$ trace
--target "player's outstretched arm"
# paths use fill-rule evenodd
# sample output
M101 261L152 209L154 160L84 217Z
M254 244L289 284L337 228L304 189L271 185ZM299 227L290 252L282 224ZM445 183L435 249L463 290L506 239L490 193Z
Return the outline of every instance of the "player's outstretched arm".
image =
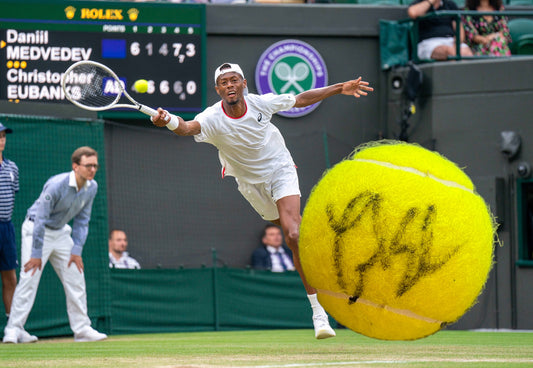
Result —
M198 121L193 120L189 121L186 121L182 118L176 115L171 114L167 111L161 108L157 109L158 114L150 118L155 126L162 127L166 127L173 132L178 135L183 136L187 136L199 134L201 131L201 127Z
M339 94L352 95L357 98L367 95L367 91L369 92L373 91L373 88L369 86L369 82L363 81L361 77L360 77L356 79L320 88L305 91L297 95L294 107L305 107L320 101L331 96Z

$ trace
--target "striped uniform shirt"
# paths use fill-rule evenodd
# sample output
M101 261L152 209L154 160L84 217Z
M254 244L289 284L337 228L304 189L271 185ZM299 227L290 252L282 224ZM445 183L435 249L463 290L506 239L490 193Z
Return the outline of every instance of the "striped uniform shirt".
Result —
M19 190L19 180L18 167L14 162L4 158L0 165L0 221L10 221L13 213L15 199L15 195Z

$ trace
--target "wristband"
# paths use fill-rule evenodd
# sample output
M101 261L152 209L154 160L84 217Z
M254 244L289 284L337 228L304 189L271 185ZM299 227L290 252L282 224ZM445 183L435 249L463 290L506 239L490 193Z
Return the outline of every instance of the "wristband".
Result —
M173 115L168 115L171 117L170 121L166 126L169 130L173 131L178 128L179 124L179 119L177 116Z
M431 5L429 6L433 7L433 3L429 0L425 0Z

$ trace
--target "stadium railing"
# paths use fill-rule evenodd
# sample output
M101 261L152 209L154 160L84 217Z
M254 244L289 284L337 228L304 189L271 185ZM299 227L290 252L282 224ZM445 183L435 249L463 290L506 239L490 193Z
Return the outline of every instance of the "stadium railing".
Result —
M417 47L419 38L418 27L419 20L435 17L453 17L457 24L462 24L462 17L469 15L479 16L486 15L495 15L504 16L512 19L509 21L511 34L513 35L512 22L519 19L523 19L533 18L533 10L514 10L483 12L475 11L460 10L458 11L441 11L430 14L414 19L409 18L396 21L381 20L394 26L390 27L380 27L380 40L385 37L402 42L407 40L407 45L403 45L408 54L408 61L404 57L394 58L398 65L406 64L409 61L416 63L434 62L436 60L419 60L417 53ZM460 27L456 27L455 33L456 43L456 56L448 57L449 60L477 59L490 58L485 56L464 57L460 55ZM513 43L517 43L521 39L526 45L525 49L529 50L528 46L529 42L533 43L533 27L530 33L520 32L519 39L513 40L510 49L515 50ZM393 47L401 51L401 46L381 43L382 61L382 68L386 69L395 65L383 60L383 55L387 53L386 47ZM384 32L407 32L404 38L397 35L392 38ZM513 55L518 55L514 52Z

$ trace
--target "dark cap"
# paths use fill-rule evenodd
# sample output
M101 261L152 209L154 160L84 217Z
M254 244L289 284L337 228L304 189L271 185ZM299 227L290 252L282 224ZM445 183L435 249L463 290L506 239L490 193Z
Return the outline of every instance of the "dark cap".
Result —
M0 124L0 132L2 131L6 131L6 133L11 133L13 132L12 129L5 127L1 122Z

